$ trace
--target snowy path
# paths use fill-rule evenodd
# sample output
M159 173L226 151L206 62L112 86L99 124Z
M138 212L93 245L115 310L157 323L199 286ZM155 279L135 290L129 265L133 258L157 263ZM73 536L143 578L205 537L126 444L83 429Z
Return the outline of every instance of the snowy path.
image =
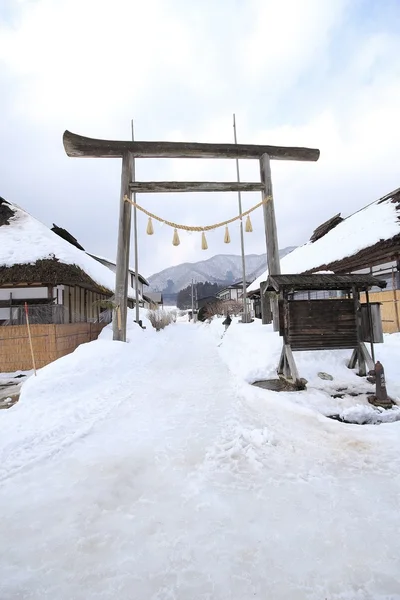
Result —
M396 424L377 427L342 426L319 415L236 380L221 359L213 339L202 329L181 323L142 343L140 363L132 345L97 343L103 354L110 347L103 366L94 361L91 385L81 390L80 403L86 399L85 418L78 418L72 408L60 418L52 417L49 436L31 433L21 455L15 447L4 469L9 476L0 487L0 596L1 600L88 599L211 600L266 598L357 600L400 599L400 547L399 524L400 474ZM85 382L79 380L70 385L69 394L77 393ZM109 375L97 381L94 375L107 367ZM28 466L19 474L17 468L23 457ZM89 345L77 354L83 364ZM55 439L61 441L62 449L55 453ZM21 403L19 419L29 410Z

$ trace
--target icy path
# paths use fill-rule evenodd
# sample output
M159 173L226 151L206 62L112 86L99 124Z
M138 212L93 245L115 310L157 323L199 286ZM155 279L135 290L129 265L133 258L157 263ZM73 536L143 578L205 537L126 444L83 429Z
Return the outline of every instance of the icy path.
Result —
M28 431L12 422L30 414L25 402L10 420L9 431L18 431L22 454L13 446L9 462L4 456L5 479L0 490L0 600L90 600L94 599L199 600L246 600L252 598L361 600L400 599L400 478L397 424L374 427L343 426L265 392L238 382L225 366L211 337L202 329L184 324L175 326L137 346L102 343L88 345L77 354L83 372L68 388L84 412L84 419L64 400L67 410L60 409L56 382L54 389L54 414L39 433L40 409L33 409L34 423ZM100 348L104 363L95 355L87 365L89 354ZM33 384L45 396L46 382ZM28 466L18 473L22 455ZM74 359L66 357L64 370ZM56 452L56 438L62 447Z

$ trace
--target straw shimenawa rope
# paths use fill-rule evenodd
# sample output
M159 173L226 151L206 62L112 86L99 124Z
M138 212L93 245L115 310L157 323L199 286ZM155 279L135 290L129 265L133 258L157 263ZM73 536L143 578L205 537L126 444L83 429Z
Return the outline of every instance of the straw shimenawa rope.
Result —
M147 210L135 202L125 195L124 200L135 206L139 210L151 218L152 218L175 229L190 231L197 231L201 232L213 230L238 220L249 214L264 204L268 203L272 198L272 196L267 196L260 202L246 211L228 220L211 225L201 226L191 226L179 224L163 219Z

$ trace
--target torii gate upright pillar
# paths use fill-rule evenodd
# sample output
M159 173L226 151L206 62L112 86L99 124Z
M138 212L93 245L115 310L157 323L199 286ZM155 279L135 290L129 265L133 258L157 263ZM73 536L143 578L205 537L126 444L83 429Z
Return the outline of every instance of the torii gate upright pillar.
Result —
M132 205L124 200L125 196L130 197L130 184L132 179L134 160L131 152L125 152L122 157L120 204L117 251L116 264L115 301L115 305L114 313L117 312L117 318L113 317L113 339L126 342L127 305L129 261L131 225L131 213ZM138 302L138 297L134 302Z
M267 263L269 275L277 275L281 273L280 264L279 249L275 213L273 196L272 181L270 163L270 158L268 154L263 154L260 160L260 164L261 180L264 186L263 193L263 199L270 199L263 204L263 208L265 229L267 253ZM271 301L272 305L273 325L274 331L279 331L278 297L275 293ZM261 307L266 306L261 298ZM260 293L264 293L261 287L260 285Z

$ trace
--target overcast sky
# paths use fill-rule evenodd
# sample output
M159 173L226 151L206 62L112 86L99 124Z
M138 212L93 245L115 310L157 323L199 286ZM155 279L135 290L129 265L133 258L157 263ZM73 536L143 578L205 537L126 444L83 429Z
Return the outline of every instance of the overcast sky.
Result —
M344 217L400 185L400 0L0 0L0 196L14 202L48 225L54 223L69 230L88 251L115 259L119 205L120 159L67 158L61 141L65 129L84 135L107 139L130 139L130 120L134 119L136 140L233 142L232 113L236 113L239 142L318 147L322 153L318 163L271 162L280 248L304 243L318 224L340 211ZM139 269L146 277L169 266L186 261L194 262L221 253L240 254L239 225L231 226L231 245L223 244L223 229L207 234L209 251L201 250L200 234L180 233L181 245L172 247L172 230L154 223L155 236L146 236L147 217L139 213ZM184 224L207 225L237 215L236 194L139 195L137 201L164 218ZM136 160L137 180L235 180L235 161ZM261 208L252 215L254 233L245 236L246 253L266 252ZM240 161L242 181L259 179L258 161ZM260 194L242 194L244 210L259 201Z

